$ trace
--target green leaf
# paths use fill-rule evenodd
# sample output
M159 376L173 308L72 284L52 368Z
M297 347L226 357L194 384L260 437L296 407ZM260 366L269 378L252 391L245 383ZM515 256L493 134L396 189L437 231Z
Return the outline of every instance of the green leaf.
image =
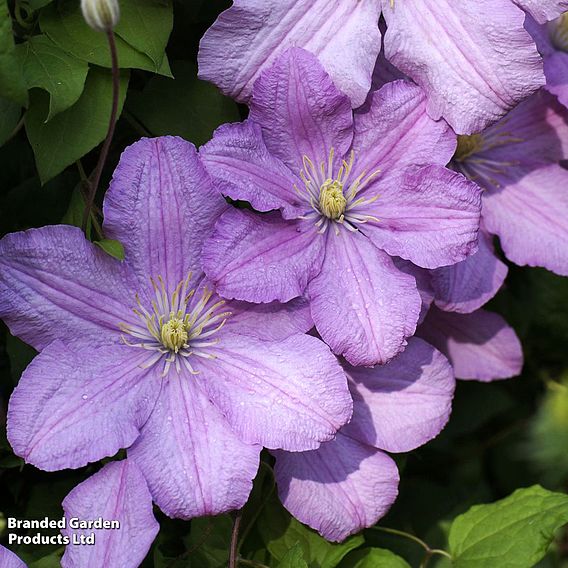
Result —
M0 146L4 144L11 136L19 121L21 113L21 105L10 100L0 97Z
M124 260L125 256L123 244L116 240L106 239L102 239L104 240L94 242L98 246L108 254L113 257L119 260Z
M301 548L305 559L309 566L316 566L320 568L335 568L349 552L364 543L364 539L361 535L352 537L339 544L330 543L320 536L314 531L303 525L287 513L276 497L273 497L266 506L259 518L258 529L269 551L276 560L283 561L289 550L298 544Z
M85 201L83 195L78 187L73 190L67 211L65 213L61 221L62 223L82 228L83 217L85 209ZM88 230L86 234L90 234Z
M128 110L152 135L177 135L191 141L197 146L209 141L214 130L223 123L239 121L240 117L237 105L230 99L222 95L216 87L209 83L198 79L196 66L188 62L177 61L172 64L175 80L159 77L152 78L142 93L132 92L127 103Z
M36 87L46 90L50 95L50 106L47 120L73 105L79 98L83 90L88 71L88 63L69 55L44 35L33 36L27 43L19 45L17 49L19 60L22 66L28 89Z
M10 366L11 374L14 385L16 385L25 369L37 354L35 350L21 340L7 333L6 338L6 349L10 362Z
M127 0L120 3L121 14L119 22L115 30L116 34L139 51L147 55L154 63L156 70L160 67L164 58L165 50L173 25L173 9L171 0Z
M57 551L50 554L39 559L34 562L30 563L28 568L61 568L61 560L62 552Z
M303 551L299 543L296 543L291 549L287 551L281 562L278 564L278 568L308 568L308 565L304 559Z
M454 568L531 568L545 555L556 529L568 522L568 495L550 492L537 485L518 490L508 497L494 503L485 505L476 505L455 519L450 527L449 542Z
M225 568L228 563L232 529L233 523L229 515L220 515L215 517L206 517L196 518L191 521L191 528L190 535L184 539L187 549L192 551L189 556L190 560L190 566L197 568L203 567L212 568ZM179 568L188 565L180 562Z
M80 3L74 0L68 0L58 4L53 4L41 12L40 21L40 26L43 32L61 48L79 59L105 67L111 68L111 60L107 36L90 28L84 20L80 8ZM121 3L121 22L117 27L115 36L118 58L118 63L121 68L136 68L156 72L167 76L171 76L167 58L163 54L169 34L168 30L164 43L163 16L156 30L149 33L154 39L138 40L138 44L145 42L151 45L150 50L152 55L142 52L123 38L118 31L122 28L126 28L126 36L131 37L132 24L125 20L124 11L127 19L130 13L136 14L135 4L140 0L128 0ZM162 58L157 63L154 59L156 52L155 45L163 43ZM150 27L151 21L145 20L146 27ZM166 5L163 10L171 10Z
M374 568L378 567L385 568L410 568L409 564L399 556L388 550L377 548L367 548L369 549L360 550L350 554L348 558L348 563L351 568Z
M17 58L14 41L12 27L12 22L7 3L7 0L0 0L0 97L6 98L23 106L27 106L28 102L28 95L21 67Z
M53 0L28 0L29 2L29 7L33 10L35 11L53 2Z
M37 167L42 183L48 181L99 144L105 137L107 131L112 102L112 77L108 71L92 67L88 75L83 93L75 105L57 115L46 124L45 119L48 112L48 104L47 95L41 91L32 93L32 104L26 116L25 123L29 140L34 152ZM121 77L119 108L120 113L126 94L128 82L128 75L122 72Z

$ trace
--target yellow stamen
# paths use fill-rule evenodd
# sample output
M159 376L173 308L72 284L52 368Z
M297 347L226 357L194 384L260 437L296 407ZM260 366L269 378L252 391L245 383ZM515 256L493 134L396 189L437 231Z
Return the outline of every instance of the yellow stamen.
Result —
M186 326L183 320L174 316L169 319L169 321L162 325L160 333L161 341L164 346L176 353L183 347L187 347L188 333Z
M551 41L556 48L564 52L568 52L568 13L565 13L554 21L549 23L549 32Z
M476 153L480 152L483 148L483 138L481 134L468 135L458 136L458 142L456 151L453 158L457 161L463 161Z
M339 219L344 214L347 202L346 198L343 194L343 186L338 180L327 179L322 185L320 189L319 203L319 207L323 215L330 219Z

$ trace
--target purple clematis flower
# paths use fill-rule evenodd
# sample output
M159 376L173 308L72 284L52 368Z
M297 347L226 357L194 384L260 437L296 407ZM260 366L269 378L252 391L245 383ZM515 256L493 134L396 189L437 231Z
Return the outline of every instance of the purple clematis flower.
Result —
M524 25L534 39L544 62L544 71L546 79L546 89L551 93L557 96L559 100L564 106L568 108L568 13L555 20L541 25L529 16Z
M8 235L0 243L0 314L14 334L41 351L24 373L11 398L8 411L8 437L16 454L44 470L80 467L126 448L146 479L155 503L168 515L185 518L239 508L246 502L258 465L260 446L298 451L317 448L350 419L352 405L344 373L330 351L319 339L303 334L313 325L301 300L288 305L253 306L220 300L205 279L198 258L216 218L227 206L203 168L193 146L180 139L167 137L139 141L124 152L104 201L105 235L124 243L125 262L115 260L84 238L80 230L67 226L55 226Z
M423 324L419 328L417 334L446 355L453 367L456 378L486 382L514 377L520 374L523 364L522 346L515 332L500 315L482 309L470 313L445 312L432 306Z
M458 133L467 134L482 130L544 84L542 63L532 39L523 26L525 11L541 23L559 16L568 6L567 0L476 0L457 3L453 0L344 0L340 2L284 0L234 0L232 7L222 13L200 41L199 76L217 84L223 92L245 103L251 99L255 79L274 62L275 58L291 46L303 48L316 55L337 86L348 95L354 109L363 104L371 83L371 77L380 46L379 17L381 12L389 25L384 40L386 57L427 91L427 110L435 120L443 116Z
M312 54L295 48L284 53L256 82L248 121L222 126L200 151L206 167L224 193L234 199L247 201L264 215L232 208L223 214L204 250L204 268L222 296L253 302L289 301L308 292L311 314L320 335L338 355L343 355L351 364L369 366L387 361L404 349L405 339L414 333L421 304L414 277L397 269L391 257L401 257L425 268L436 268L463 260L476 249L480 202L479 187L444 167L455 150L456 137L445 123L434 121L426 115L424 94L419 87L402 81L389 84L371 96L364 110L353 115L348 99L336 87Z
M153 514L151 496L142 473L132 459L106 464L102 469L72 490L65 498L62 504L68 524L61 534L70 538L71 542L66 548L61 564L63 568L96 568L107 567L136 568L141 564L159 530L159 526ZM118 521L120 528L106 529L81 529L69 527L69 520L75 517L82 520L97 519L101 518L108 521ZM95 544L88 546L81 544L73 544L73 538L77 539L82 535L88 536L95 533Z
M340 89L349 96L354 108L363 104L370 89L372 72L380 48L381 38L377 25L380 12L380 0L343 0L339 2L324 0L234 0L233 6L221 14L201 40L198 58L199 66L199 76L218 85L224 93L242 102L248 102L252 94L253 84L263 70L271 66L277 56L291 46L303 48L317 55L321 63Z
M568 275L568 190L568 171L558 163L568 157L568 111L549 93L541 91L519 105L503 119L480 134L469 137L461 137L452 167L474 180L484 189L482 214L484 226L489 233L499 236L502 248L509 259L517 264L544 267L561 275Z
M327 540L340 541L364 528L374 525L388 510L397 497L399 476L395 463L385 452L406 452L419 447L439 434L449 418L455 385L453 371L448 361L441 353L421 339L411 337L407 349L386 365L369 368L345 366L354 403L353 421L341 429L334 441L324 443L318 450L292 453L281 451L273 452L276 458L275 473L280 499L287 509L297 518L320 532Z
M8 549L0 545L0 568L27 568L26 564L15 554Z

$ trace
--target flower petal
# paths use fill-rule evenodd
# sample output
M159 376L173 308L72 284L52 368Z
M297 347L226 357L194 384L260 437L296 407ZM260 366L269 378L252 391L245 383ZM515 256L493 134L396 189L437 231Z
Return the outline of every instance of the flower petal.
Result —
M366 106L354 115L354 132L353 146L358 170L370 172L380 169L383 175L392 175L393 171L412 165L436 165L444 166L449 162L456 149L456 136L444 121L435 121L426 113L426 93L419 87L409 82L399 80L386 85L379 90L370 94Z
M424 444L439 434L449 419L455 384L453 370L447 359L438 351L421 339L410 338L406 349L386 365L369 368L345 366L350 382L350 388L354 401L354 412L352 421L343 429L342 433L369 445L391 452L407 452Z
M391 256L399 256L425 268L435 268L460 262L476 250L481 206L481 192L478 186L461 175L439 166L427 166L420 168L409 168L396 177L390 177L373 183L380 198L365 210L365 214L371 214L378 218L363 225L362 230L376 246L384 250Z
M99 568L103 566L114 566L124 568L136 568L140 565L159 531L159 526L153 514L152 499L144 478L135 463L130 460L108 463L98 472L77 486L67 495L62 504L68 524L61 532L70 538L95 534L95 545L71 544L67 546L61 564L63 568ZM69 521L74 518L85 520L102 519L106 521L117 521L121 524L118 529L74 529L69 527Z
M339 433L335 440L324 444L316 451L290 453L281 451L275 452L276 459L275 474L280 498L284 506L298 519L316 530L329 541L342 541L348 536L374 524L386 513L397 497L399 477L397 468L393 460L384 453Z
M339 364L326 345L315 337L299 334L277 342L262 341L252 337L220 332L218 346L209 348L215 359L196 359L197 380L240 438L251 443L258 443L268 448L298 451L318 448L321 442L330 440L339 428L351 418L352 404L345 375Z
M220 193L214 188L192 144L174 136L140 140L124 151L105 197L104 208L104 229L107 237L121 241L124 246L126 261L134 268L142 289L151 287L149 277L164 279L171 291L192 271L200 273L200 255L203 244L211 233L215 221L227 206Z
M135 286L136 281L126 265L109 256L98 247L87 241L79 228L62 225L9 234L0 241L0 316L7 324L13 334L40 350L56 339L70 340L79 337L88 337L95 343L119 340L119 323L133 321L135 317L128 305L134 302Z
M405 339L414 333L421 306L421 301L414 278L398 270L388 256L377 248L363 235L342 230L338 236L328 230L325 260L320 274L310 282L308 291L313 320L320 335L336 354L344 356L353 365L372 365L386 362L400 352L406 344Z
M478 251L463 261L451 266L439 268L431 272L431 282L434 290L436 306L445 311L453 311L463 313L470 313L476 310L493 298L503 284L508 271L508 267L495 256L491 236L480 230Z
M298 333L305 333L313 327L313 323L310 312L309 303L303 298L297 298L284 304L277 302L266 304L252 304L244 302L232 301L227 304L227 309L232 313L225 323L225 330L240 335L248 335L263 340L278 341Z
M527 12L540 23L543 23L559 16L564 12L568 10L568 0L513 0L515 3Z
M194 376L188 374L172 375L165 383L160 397L153 412L134 445L128 451L129 458L135 461L145 476L153 498L162 511L170 517L188 519L196 516L213 515L240 508L246 503L258 468L260 447L244 443L232 432L224 418L199 387Z
M385 37L385 55L391 62L428 92L428 112L434 119L445 118L458 134L467 134L479 131L503 115L516 104L535 91L544 83L541 62L533 42L523 27L524 13L509 0L478 0L457 5L454 0L407 0L395 2L391 8L386 1L383 11L388 27Z
M27 568L26 564L15 554L8 549L0 545L0 566L3 568Z
M497 177L501 187L484 192L483 203L483 218L488 231L499 236L501 244L507 258L520 265L541 266L561 275L568 276L568 197L568 171L558 165L550 165L530 172L514 181L502 176Z
M323 161L327 163L330 150L334 148L337 164L350 147L352 139L353 121L352 110L347 97L338 90L315 56L304 50L292 47L278 57L272 67L263 72L255 84L250 109L250 119L261 126L265 142L270 152L281 160L294 172L299 175L303 165L302 156L308 156L316 165Z
M263 69L271 65L276 56L291 46L302 47L317 55L340 89L350 97L354 107L361 106L370 88L372 70L380 48L380 35L377 24L380 10L380 0L344 0L338 3L321 0L235 0L232 7L222 13L201 40L198 59L200 77L211 81L218 85L223 92L242 102L248 102L254 82Z
M264 212L281 208L285 217L290 218L297 217L305 212L305 203L301 202L294 186L303 187L303 182L284 165L282 161L270 154L264 142L260 126L248 120L242 123L226 124L216 130L212 140L200 148L200 155L207 170L223 194L234 200L248 201L255 210Z
M503 318L497 314L480 309L470 314L461 314L441 311L432 307L425 321L419 329L419 335L446 355L452 364L457 378L469 380L489 381L509 378L520 374L523 363L522 347L513 329L509 327Z
M214 233L203 248L203 264L206 274L213 282L219 294L227 298L255 302L288 301L303 294L309 280L319 273L323 259L324 238L317 234L314 226L304 221L290 222L283 220L276 214L259 215L246 211L230 208L218 221Z
M119 449L127 447L137 438L139 431L151 412L160 388L160 377L151 369L140 368L148 358L148 352L118 345L107 346L75 345L72 349L57 340L43 350L26 369L10 400L8 412L8 438L16 454L37 467L49 471L67 468L77 468L105 457L114 455Z

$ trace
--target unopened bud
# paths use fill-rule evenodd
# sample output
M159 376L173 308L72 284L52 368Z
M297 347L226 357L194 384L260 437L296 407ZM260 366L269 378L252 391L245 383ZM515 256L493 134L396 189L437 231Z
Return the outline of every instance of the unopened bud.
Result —
M81 7L84 18L89 26L97 31L104 32L108 32L114 29L118 22L120 14L119 6L117 0L81 0Z

